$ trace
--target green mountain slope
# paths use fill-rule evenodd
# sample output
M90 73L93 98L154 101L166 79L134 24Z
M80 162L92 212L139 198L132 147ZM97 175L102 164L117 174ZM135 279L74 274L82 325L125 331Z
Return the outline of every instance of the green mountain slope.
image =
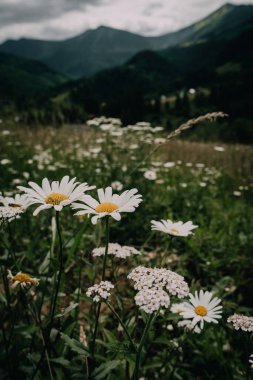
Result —
M0 53L0 108L7 104L12 103L18 106L34 99L34 100L41 97L54 87L66 81L66 77L63 75L58 73L39 62L16 57L5 53Z
M45 41L29 39L11 40L7 41L0 46L0 51L13 54L19 56L38 60L46 64L56 70L64 73L73 78L88 77L99 71L120 65L127 61L137 53L144 50L161 50L171 46L187 45L216 38L224 39L224 35L229 39L233 39L245 30L252 28L253 12L253 5L244 5L236 6L231 4L227 4L204 19L192 25L177 32L170 33L157 37L146 37L136 34L103 26L93 30L89 30L78 36L62 41Z

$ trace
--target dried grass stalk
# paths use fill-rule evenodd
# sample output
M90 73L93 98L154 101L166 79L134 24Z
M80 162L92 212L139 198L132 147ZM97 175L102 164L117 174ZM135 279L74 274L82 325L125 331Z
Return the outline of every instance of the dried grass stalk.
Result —
M168 140L177 136L181 134L182 132L183 131L188 129L201 122L206 121L213 122L211 121L216 121L217 118L221 118L228 117L228 114L221 112L211 112L213 113L208 113L204 115L199 116L199 117L188 120L187 122L182 124L175 130L170 133L166 138Z

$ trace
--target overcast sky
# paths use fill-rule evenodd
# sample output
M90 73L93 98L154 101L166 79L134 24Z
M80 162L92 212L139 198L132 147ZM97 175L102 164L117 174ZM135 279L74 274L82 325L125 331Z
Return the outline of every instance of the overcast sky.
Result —
M202 18L226 3L226 1L220 0L109 0L0 0L0 42L10 38L30 37L35 38L56 40L67 38L79 34L88 29L95 28L101 25L105 25L138 33L145 35L158 35L179 29L192 23ZM236 4L240 4L244 1L238 0L231 0L230 2ZM253 0L249 0L244 3L253 4Z

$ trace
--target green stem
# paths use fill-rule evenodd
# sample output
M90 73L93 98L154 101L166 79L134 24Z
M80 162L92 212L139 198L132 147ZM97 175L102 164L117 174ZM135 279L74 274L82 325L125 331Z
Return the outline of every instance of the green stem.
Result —
M107 215L106 220L106 242L104 258L103 262L102 277L102 281L104 281L105 280L106 264L108 254L109 242L109 218ZM100 314L101 307L101 303L99 303L96 314L95 323L94 329L92 342L91 349L91 358L94 358L95 350L96 339L98 327L99 318Z
M150 327L153 320L157 314L150 314L141 339L140 344L139 344L136 356L135 368L134 375L134 380L138 380L139 378L139 373L140 361L142 350L144 344Z
M106 220L106 241L105 252L103 264L102 277L102 281L106 280L105 279L106 263L108 254L109 242L109 218L107 215Z
M116 317L124 330L128 338L131 345L135 352L137 352L136 346L135 345L128 331L126 326L118 314L110 304L110 303L105 301L105 302L108 307Z
M58 277L57 281L55 294L54 297L52 310L50 324L49 332L49 336L50 338L51 328L52 330L53 321L55 313L58 295L60 287L61 278L63 269L63 249L61 232L60 225L59 216L59 212L56 212L56 222L57 230L59 241L59 260L60 264Z
M59 242L59 258L60 264L58 277L57 281L56 288L52 305L53 305L50 309L52 310L49 325L48 332L46 336L45 344L42 351L40 358L37 364L34 372L31 377L31 380L33 380L35 377L43 360L45 354L45 352L47 356L46 347L49 346L50 337L56 308L56 307L59 290L60 287L61 277L63 269L63 248L61 232L60 225L59 216L59 212L56 212L56 223L57 231Z
M250 342L251 338L250 334L247 334L246 347L246 369L245 378L246 380L250 380L250 374L251 368L249 360L250 356Z

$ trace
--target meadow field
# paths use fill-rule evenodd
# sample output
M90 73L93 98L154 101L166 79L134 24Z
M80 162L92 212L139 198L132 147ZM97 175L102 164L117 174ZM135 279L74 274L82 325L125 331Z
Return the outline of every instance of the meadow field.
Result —
M17 122L0 124L1 174L0 178L1 202L0 215L1 259L1 314L0 379L20 379L161 380L230 380L253 379L252 359L253 349L253 304L252 299L253 275L253 147L249 145L192 142L184 139L184 132L166 139L168 132L144 122L122 128L120 120L102 117L87 121L87 125L67 125L60 128L46 127L29 128ZM81 184L86 183L93 188L80 187L80 197L73 200L64 193L64 187L74 178ZM167 221L166 228L154 229L154 222ZM121 199L123 203L114 214L116 203ZM11 198L18 194L26 194L27 198ZM38 204L33 204L35 191L38 195ZM89 209L79 205L88 201ZM40 204L40 213L32 215ZM203 128L201 122L193 128ZM212 122L204 121L212 129ZM96 189L107 189L104 194ZM73 179L70 191L74 192ZM100 204L94 202L99 196Z

